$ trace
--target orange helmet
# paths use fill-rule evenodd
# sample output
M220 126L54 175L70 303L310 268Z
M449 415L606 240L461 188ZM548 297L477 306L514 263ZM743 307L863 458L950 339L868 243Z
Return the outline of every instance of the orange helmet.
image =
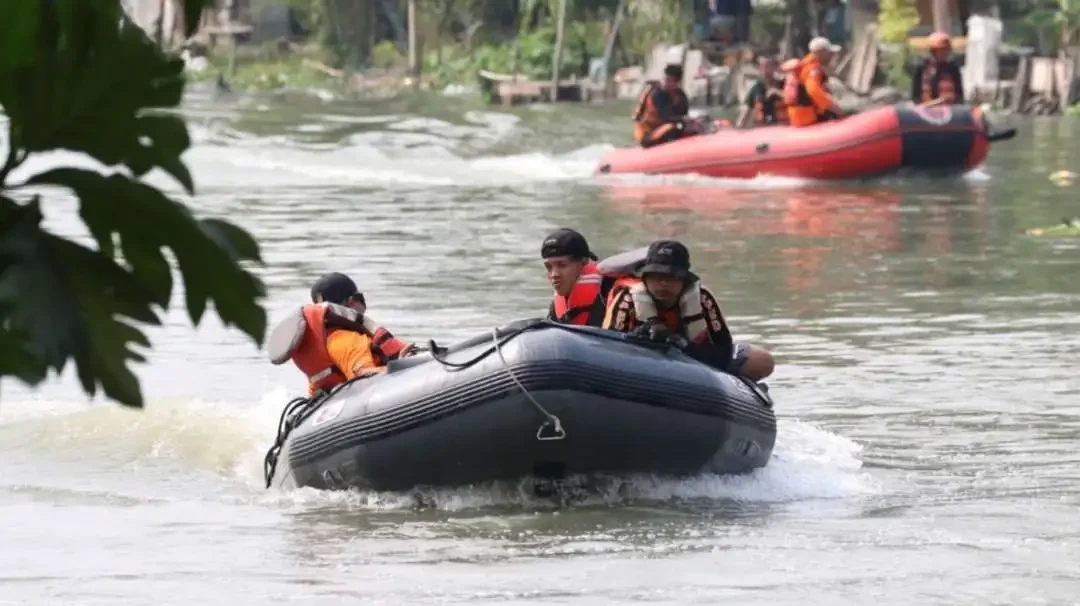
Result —
M933 32L928 38L929 50L951 50L951 40L947 33L940 32Z

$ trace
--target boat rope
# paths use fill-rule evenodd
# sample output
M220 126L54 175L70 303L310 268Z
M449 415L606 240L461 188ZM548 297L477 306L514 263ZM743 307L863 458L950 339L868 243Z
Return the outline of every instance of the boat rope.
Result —
M267 452L264 458L264 477L266 484L266 488L270 488L281 450L290 433L307 415L314 408L310 406L315 400L301 397L292 400L285 406L279 419L277 434L274 443ZM309 406L310 410L304 410Z
M497 328L492 328L492 336L495 350L513 383L518 387L529 402L542 414L546 417L546 421L537 429L536 438L542 441L562 440L567 436L558 416L551 413L539 403L520 381L511 366L504 357L499 340ZM553 430L553 434L545 436L544 430L549 427Z

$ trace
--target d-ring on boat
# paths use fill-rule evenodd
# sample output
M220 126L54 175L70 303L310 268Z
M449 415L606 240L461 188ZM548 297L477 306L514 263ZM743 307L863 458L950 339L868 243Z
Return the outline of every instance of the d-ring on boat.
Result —
M777 424L768 390L747 380L706 367L667 343L656 343L612 331L558 324L542 320L524 320L490 331L444 349L431 344L433 350L390 363L385 374L344 383L320 398L294 400L283 412L277 439L266 458L266 486L397 491L424 486L447 486L526 477L559 478L573 475L643 473L678 475L744 472L767 465L775 442Z

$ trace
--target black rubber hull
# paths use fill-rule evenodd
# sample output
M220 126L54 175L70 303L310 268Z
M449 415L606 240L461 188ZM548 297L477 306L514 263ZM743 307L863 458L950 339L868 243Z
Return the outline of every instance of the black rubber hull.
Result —
M387 374L353 383L333 394L291 432L283 447L271 485L287 488L302 486L329 489L403 490L418 486L462 485L527 476L555 477L596 473L653 473L671 475L744 472L766 465L774 445L776 426L769 395L753 384L695 362L673 348L645 345L608 331L543 325L519 333L501 344L502 358L493 349L491 335L483 335L451 348L445 359L453 364L481 358L465 369L448 368L427 355L392 364ZM506 367L542 407L559 418L566 435L562 439L540 440L537 435L547 419L512 379ZM554 431L547 425L539 437L553 437ZM500 329L504 339L515 328Z

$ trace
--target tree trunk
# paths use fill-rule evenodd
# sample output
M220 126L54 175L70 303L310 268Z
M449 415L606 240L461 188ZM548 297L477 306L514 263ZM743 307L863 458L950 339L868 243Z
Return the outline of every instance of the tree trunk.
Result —
M559 0L559 6L556 25L556 37L553 58L551 93L550 101L555 102L558 97L558 90L560 75L560 68L561 62L567 0Z
M790 0L791 16L791 35L793 47L792 51L794 57L800 57L808 51L809 43L812 37L812 20L809 8L809 0Z

